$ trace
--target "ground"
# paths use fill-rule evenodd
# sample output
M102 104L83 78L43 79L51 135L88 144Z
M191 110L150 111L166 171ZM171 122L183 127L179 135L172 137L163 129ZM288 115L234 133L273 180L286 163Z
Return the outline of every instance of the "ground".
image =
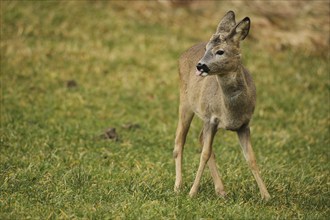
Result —
M261 3L223 2L192 2L190 6L165 4L161 1L150 2L144 1L127 2L89 1L48 2L38 1L1 1L1 99L0 162L0 219L157 219L161 218L172 219L327 219L329 215L329 111L329 1L296 2L289 13L285 2L280 5L266 6ZM182 52L197 42L209 40L224 12L234 10L237 15L237 20L249 16L252 22L250 35L242 44L242 53L244 64L253 75L257 89L257 105L251 125L252 141L262 175L272 197L267 203L261 200L256 183L245 162L235 134L228 131L219 131L215 139L214 147L218 164L228 196L225 200L215 195L209 172L205 172L197 198L192 199L187 196L197 170L199 158L198 134L202 126L198 118L194 119L186 145L184 159L184 188L178 196L173 191L175 173L172 155L178 108L178 84L177 61ZM293 40L292 36L300 36L298 40Z

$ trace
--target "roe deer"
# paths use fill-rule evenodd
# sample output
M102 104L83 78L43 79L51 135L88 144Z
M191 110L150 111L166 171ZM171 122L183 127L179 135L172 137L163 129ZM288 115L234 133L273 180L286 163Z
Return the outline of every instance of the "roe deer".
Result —
M201 43L192 47L182 54L179 61L180 89L179 119L176 133L175 144L173 155L175 159L176 175L174 190L178 192L182 185L182 163L183 149L191 122L195 114L203 120L204 124L199 139L202 146L202 150L198 170L192 187L189 194L192 197L196 195L199 187L201 178L207 162L215 187L216 193L221 196L225 196L224 187L217 169L214 152L212 150L212 145L213 139L218 129L221 128L237 132L238 138L245 157L259 187L262 198L268 200L270 196L263 181L260 176L260 174L250 140L250 132L249 123L255 107L256 99L256 90L252 78L246 68L242 65L240 51L240 42L248 35L250 27L250 20L247 16L236 25L235 16L234 11L228 11L218 25L217 30L208 43Z

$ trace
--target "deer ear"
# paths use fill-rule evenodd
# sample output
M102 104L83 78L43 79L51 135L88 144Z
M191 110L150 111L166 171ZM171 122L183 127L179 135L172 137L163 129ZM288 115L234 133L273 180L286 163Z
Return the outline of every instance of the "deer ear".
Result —
M233 39L236 42L241 41L245 39L249 32L250 26L250 22L251 24L249 17L245 17L244 19L237 24L235 28L234 27L228 36L228 37Z
M218 25L217 29L216 34L222 34L229 33L233 27L235 27L236 24L235 19L235 13L232 11L228 11L222 19Z

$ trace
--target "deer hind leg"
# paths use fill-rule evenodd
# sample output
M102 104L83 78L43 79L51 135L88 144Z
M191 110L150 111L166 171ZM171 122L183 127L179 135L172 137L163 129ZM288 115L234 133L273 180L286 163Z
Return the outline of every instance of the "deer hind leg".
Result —
M210 158L208 162L208 166L210 170L211 176L212 176L215 188L215 191L217 195L225 197L226 195L226 193L224 189L224 186L220 177L220 175L218 171L216 163L215 156L214 152L212 151Z
M212 152L208 162L208 166L210 170L211 175L214 183L215 189L216 194L220 196L226 196L226 193L224 189L224 186L217 168L215 156L213 149ZM202 147L204 142L203 137L203 130L202 128L199 139L201 145Z
M173 156L175 160L175 164L176 176L174 190L175 192L179 192L181 187L182 187L182 165L183 149L186 139L187 134L190 126L190 124L193 118L194 114L190 109L190 107L186 105L180 103L179 110L179 119L177 128L176 132L175 145L173 153Z
M256 162L255 156L251 145L250 136L250 129L248 126L244 127L237 131L238 136L243 152L244 156L247 161L250 168L257 183L261 194L261 197L266 200L270 199L270 196L264 183L260 175L260 172Z
M192 197L196 195L199 187L202 175L204 171L206 165L211 157L212 153L212 147L213 139L216 133L217 129L217 124L206 123L204 124L203 137L203 147L200 159L200 162L198 170L192 187L189 194L191 198ZM211 163L211 166L216 164L215 163Z

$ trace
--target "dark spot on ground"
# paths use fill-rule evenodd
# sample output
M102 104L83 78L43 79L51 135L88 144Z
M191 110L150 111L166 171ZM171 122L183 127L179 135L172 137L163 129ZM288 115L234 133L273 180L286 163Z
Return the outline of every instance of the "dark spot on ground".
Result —
M109 128L107 129L106 129L104 133L100 135L100 138L105 139L110 139L116 141L120 140L119 139L119 137L116 131L116 128Z
M68 80L66 84L67 88L70 88L68 89L73 88L74 88L78 86L77 82L74 80Z

